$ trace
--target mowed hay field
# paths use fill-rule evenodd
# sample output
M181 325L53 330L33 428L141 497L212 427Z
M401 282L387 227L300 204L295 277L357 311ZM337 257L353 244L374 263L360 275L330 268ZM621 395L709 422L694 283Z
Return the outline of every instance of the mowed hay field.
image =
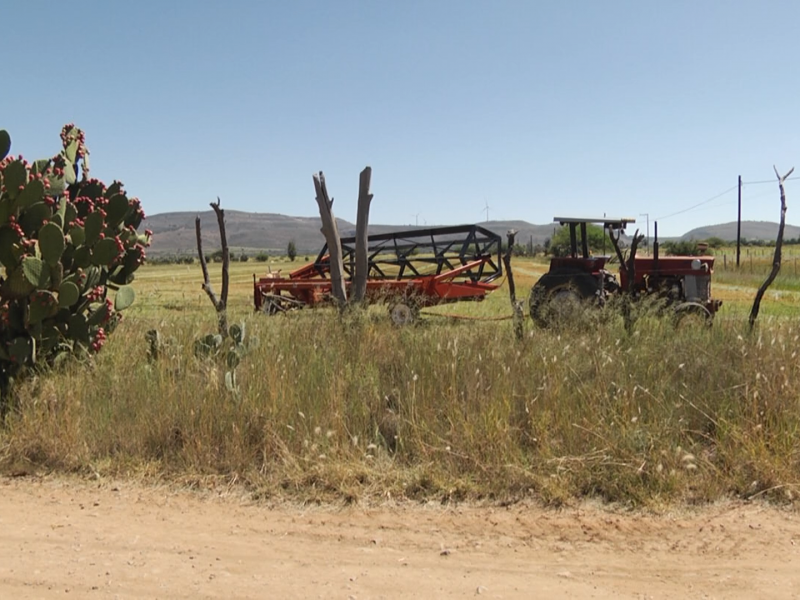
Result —
M332 309L306 310L273 317L252 313L253 274L265 274L265 262L232 263L229 320L244 323L250 347L236 370L237 391L227 389L225 358L197 358L194 340L216 329L215 313L201 286L200 265L144 266L136 275L137 302L91 364L75 364L21 384L0 435L0 458L6 474L65 472L102 477L123 477L198 487L241 486L259 498L356 502L391 497L440 500L483 499L504 502L527 498L554 506L586 496L633 506L706 501L733 496L793 503L800 492L800 357L800 281L787 268L764 299L756 332L748 333L747 317L756 289L768 270L769 257L756 272L715 274L714 293L725 302L713 328L673 328L669 322L643 313L630 334L612 310L583 319L577 326L556 331L535 329L527 318L522 342L513 336L506 285L481 303L462 303L426 310L419 326L394 328L383 305L341 317ZM518 295L524 298L547 265L543 260L514 259ZM157 361L149 359L145 334L156 328L165 342ZM285 274L300 263L277 262L268 266ZM215 291L220 291L220 264L210 264Z

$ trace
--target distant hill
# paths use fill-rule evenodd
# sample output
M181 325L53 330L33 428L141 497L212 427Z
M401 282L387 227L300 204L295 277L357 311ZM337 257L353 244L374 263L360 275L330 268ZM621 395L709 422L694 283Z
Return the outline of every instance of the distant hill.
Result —
M684 234L680 239L685 240L702 240L714 237L727 241L735 241L737 236L737 221L727 223L698 227ZM759 221L742 221L742 238L749 240L776 240L779 224L775 222ZM784 239L795 239L800 238L800 227L786 224L784 234Z
M290 241L294 241L299 254L308 255L317 253L324 243L319 217L295 217L271 213L252 213L225 209L227 235L229 246L234 253L243 250L251 253L263 250L272 254L284 254ZM210 210L201 213L183 212L162 213L149 216L144 225L155 233L150 251L154 255L196 254L195 217L200 216L205 251L210 253L220 248L219 231L214 213ZM517 243L526 244L532 240L534 244L540 244L553 235L555 224L537 225L519 220L515 221L491 221L478 224L504 237L509 229L517 230ZM736 240L736 222L695 228L679 239L698 240L716 237L726 240ZM770 222L744 221L742 225L742 237L748 239L776 239L778 224ZM380 225L376 224L369 227L369 232L373 234L391 231L406 231L416 229L412 226ZM342 236L355 235L355 224L341 219L336 220ZM786 225L785 238L800 238L800 227Z
M313 254L319 251L324 243L320 219L316 217L295 217L270 213L252 213L225 209L227 240L233 253L242 249L252 252L262 250L273 254L285 252L290 241L294 241L299 254ZM221 247L216 215L210 210L201 213L187 212L160 213L148 216L143 226L153 231L153 242L149 252L154 255L175 254L196 254L195 217L200 216L204 251L210 253ZM512 228L518 230L517 239L518 243L527 243L532 238L534 244L541 243L553 234L553 225L533 225L524 221L489 221L481 225L505 237L506 232ZM369 226L369 233L373 234L391 231L409 231L417 227L375 224ZM341 219L336 219L341 236L355 235L355 224Z
M229 246L234 253L237 249L262 250L273 253L285 253L289 242L294 239L298 253L309 253L319 249L322 244L323 237L320 231L320 218L297 217L268 213L252 213L225 209L226 231ZM144 225L153 231L153 241L150 251L154 254L196 254L195 217L200 216L204 250L210 253L221 247L218 225L214 212L210 210L198 213L192 212L162 213L148 216ZM348 222L336 219L341 231L355 227Z

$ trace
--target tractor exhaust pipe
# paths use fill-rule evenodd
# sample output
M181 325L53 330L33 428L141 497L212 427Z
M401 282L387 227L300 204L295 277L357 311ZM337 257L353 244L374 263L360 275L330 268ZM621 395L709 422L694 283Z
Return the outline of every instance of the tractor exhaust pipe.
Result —
M654 271L658 271L659 248L658 235L658 226L657 222L654 222L654 231L653 254L653 267Z

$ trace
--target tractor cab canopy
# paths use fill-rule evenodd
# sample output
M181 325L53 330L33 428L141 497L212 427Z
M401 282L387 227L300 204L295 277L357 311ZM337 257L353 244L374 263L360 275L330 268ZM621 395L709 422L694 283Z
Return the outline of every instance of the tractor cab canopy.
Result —
M625 218L613 219L604 217L600 218L587 218L565 217L555 217L553 222L557 222L562 225L571 224L577 225L590 223L591 224L601 224L606 229L622 229L624 230L627 224L636 222L634 218Z
M590 255L588 246L587 227L588 223L601 225L610 232L624 230L629 223L636 223L635 219L631 218L621 218L617 219L605 218L584 218L562 217L555 217L553 220L561 225L568 225L570 232L570 254L572 258L578 258L577 228L580 227L581 235L581 255L583 259L588 259Z

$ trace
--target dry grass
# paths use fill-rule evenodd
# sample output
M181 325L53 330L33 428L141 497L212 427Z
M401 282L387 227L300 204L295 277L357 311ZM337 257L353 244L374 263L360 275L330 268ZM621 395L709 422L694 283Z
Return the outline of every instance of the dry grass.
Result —
M507 294L501 290L484 303L455 305L437 310L473 318L464 321L427 317L419 327L395 329L382 308L341 319L326 309L270 318L250 313L253 263L234 267L231 311L260 342L238 367L239 394L226 390L223 363L194 357L193 339L214 329L214 314L199 288L198 267L146 267L138 281L139 306L130 312L93 365L77 365L21 385L16 406L0 435L0 451L9 470L25 465L40 469L187 482L219 481L244 485L262 497L357 501L386 495L444 500L487 498L508 501L530 496L552 505L587 496L634 505L760 495L783 501L794 500L800 476L799 327L794 319L766 316L755 337L745 334L744 301L726 299L726 312L712 330L673 331L664 321L643 314L631 336L613 316L577 329L554 332L528 328L524 342L514 341L510 323L474 319L509 314ZM170 342L158 362L148 362L143 332L155 326ZM518 260L518 288L527 290L544 266Z

